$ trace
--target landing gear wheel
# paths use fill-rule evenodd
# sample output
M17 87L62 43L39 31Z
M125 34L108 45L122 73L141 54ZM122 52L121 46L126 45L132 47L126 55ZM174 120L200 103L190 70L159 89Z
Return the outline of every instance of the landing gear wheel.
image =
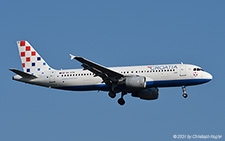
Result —
M186 86L182 86L183 96L185 98L189 97L188 96L186 92Z
M185 92L183 95L184 98L187 98L188 96Z
M121 106L125 104L125 100L123 98L119 98L121 99L118 99L118 102Z
M116 94L113 92L111 91L108 93L109 97L114 98L116 97Z

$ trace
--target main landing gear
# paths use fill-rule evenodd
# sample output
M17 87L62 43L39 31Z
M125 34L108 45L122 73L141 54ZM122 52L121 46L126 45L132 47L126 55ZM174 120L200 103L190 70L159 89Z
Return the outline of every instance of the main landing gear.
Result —
M185 98L189 97L188 96L186 92L186 87L184 86L182 86L183 96Z
M115 87L116 89L117 85L117 84L113 83L111 88L111 92L110 90L108 94L110 96L108 97L114 98L116 97Z
M125 100L124 100L123 96L127 94L127 92L121 92L121 98L118 99L118 103L122 106L125 104ZM113 91L109 91L108 95L110 96L108 97L115 98L116 97L116 93Z
M116 93L112 91L111 91L108 93L109 97L114 98L116 97Z
M124 92L121 93L121 98L118 99L118 102L122 107L125 103L125 101L123 97L125 94L128 94Z

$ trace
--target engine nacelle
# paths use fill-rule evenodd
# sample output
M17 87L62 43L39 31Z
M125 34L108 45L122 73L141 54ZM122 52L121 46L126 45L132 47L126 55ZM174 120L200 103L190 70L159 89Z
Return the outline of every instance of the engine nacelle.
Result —
M125 83L126 87L130 89L142 89L146 87L146 78L142 76L128 76L127 78L126 76Z
M153 100L158 99L159 92L158 88L150 88L142 90L132 93L133 98L134 97L139 97L140 99L149 100Z

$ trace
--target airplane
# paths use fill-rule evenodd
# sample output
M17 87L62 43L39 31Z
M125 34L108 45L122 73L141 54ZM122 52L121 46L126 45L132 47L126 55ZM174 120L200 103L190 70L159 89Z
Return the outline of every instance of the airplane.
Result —
M18 81L41 86L58 89L76 91L89 91L93 90L102 91L107 91L110 98L115 98L117 93L121 93L121 97L117 100L120 105L125 105L124 95L129 93L133 96L145 100L154 100L158 99L159 95L159 88L164 87L182 87L183 95L184 99L188 97L186 90L187 86L197 85L205 83L211 81L213 77L211 74L205 71L200 67L195 65L187 64L176 64L154 65L137 66L117 67L106 67L91 61L82 57L76 56L70 54L71 60L75 59L80 62L83 69L75 69L57 70L50 67L32 46L26 41L17 41L18 48L22 63L23 71L15 69L8 69L18 75L13 76L12 79Z

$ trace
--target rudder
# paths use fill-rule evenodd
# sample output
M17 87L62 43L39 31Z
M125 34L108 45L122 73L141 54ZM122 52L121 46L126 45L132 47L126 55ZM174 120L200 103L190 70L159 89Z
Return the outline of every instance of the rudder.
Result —
M43 72L48 70L52 70L52 69L44 60L35 50L27 41L17 41L17 43L20 55L23 68L24 72L30 73L33 74L39 74L43 73Z

